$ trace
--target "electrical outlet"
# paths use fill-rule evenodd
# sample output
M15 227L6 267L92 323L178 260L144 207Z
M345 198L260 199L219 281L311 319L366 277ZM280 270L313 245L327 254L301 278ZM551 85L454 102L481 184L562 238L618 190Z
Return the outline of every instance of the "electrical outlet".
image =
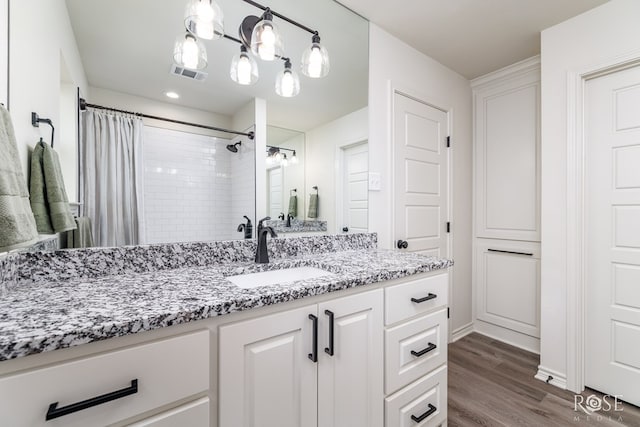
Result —
M368 177L368 186L369 191L381 191L381 174L376 172L369 172Z

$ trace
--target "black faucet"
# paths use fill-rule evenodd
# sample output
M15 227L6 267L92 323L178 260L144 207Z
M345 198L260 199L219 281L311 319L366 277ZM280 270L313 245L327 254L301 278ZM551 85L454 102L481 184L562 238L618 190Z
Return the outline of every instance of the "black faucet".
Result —
M286 227L291 227L291 219L295 218L290 214L287 215Z
M267 244L267 234L270 234L273 239L278 236L271 226L263 226L263 222L272 219L269 217L265 217L259 221L257 231L257 247L255 259L255 263L269 263L268 251Z
M242 223L238 225L237 231L239 232L243 232L244 230L244 239L251 239L252 237L253 226L251 220L245 214L244 218L248 221L247 222L246 224Z
M283 212L281 212L281 213L278 217L279 219L284 221L285 220L285 216Z

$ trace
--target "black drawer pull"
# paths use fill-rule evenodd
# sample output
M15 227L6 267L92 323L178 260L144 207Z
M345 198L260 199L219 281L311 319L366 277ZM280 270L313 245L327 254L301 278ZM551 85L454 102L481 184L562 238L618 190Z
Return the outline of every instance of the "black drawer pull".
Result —
M318 359L318 317L312 314L309 314L309 319L311 319L313 324L312 347L312 353L308 353L308 357L312 362L316 363Z
M414 415L410 416L413 421L418 423L421 422L431 415L437 411L437 408L431 404L428 404L429 408L426 412L421 415L417 417Z
M434 344L429 342L427 347L424 349L420 351L417 351L417 352L413 350L411 352L412 355L416 357L420 357L437 348L437 345Z
M99 405L137 393L138 391L138 380L134 378L131 382L131 386L99 396L95 397L63 407L57 408L59 402L55 402L50 405L46 415L46 421L50 420Z
M415 298L411 298L411 301L415 303L420 303L437 298L437 295L432 293L429 293L426 297L420 298L419 299Z
M489 252L501 253L517 255L528 256L533 256L533 253L518 252L512 251L500 250L492 249L488 249Z
M325 314L329 317L329 346L324 349L325 353L326 353L331 356L334 356L334 314L333 312L329 310L325 310Z

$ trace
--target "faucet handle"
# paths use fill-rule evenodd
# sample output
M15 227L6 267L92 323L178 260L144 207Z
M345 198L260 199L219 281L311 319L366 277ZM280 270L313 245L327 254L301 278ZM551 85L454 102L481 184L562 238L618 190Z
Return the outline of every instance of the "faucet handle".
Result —
M258 223L258 229L261 229L263 226L263 222L266 221L271 220L271 217L269 216L266 217L261 219Z

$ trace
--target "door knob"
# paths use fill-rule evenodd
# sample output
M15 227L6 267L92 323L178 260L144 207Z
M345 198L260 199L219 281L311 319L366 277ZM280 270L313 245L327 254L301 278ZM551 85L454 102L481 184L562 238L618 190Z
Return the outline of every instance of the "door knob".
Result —
M342 231L346 233L347 231L348 233L349 229L348 227L344 227L343 226Z
M408 247L408 242L404 240L398 240L397 243L397 248L400 249L407 249Z

